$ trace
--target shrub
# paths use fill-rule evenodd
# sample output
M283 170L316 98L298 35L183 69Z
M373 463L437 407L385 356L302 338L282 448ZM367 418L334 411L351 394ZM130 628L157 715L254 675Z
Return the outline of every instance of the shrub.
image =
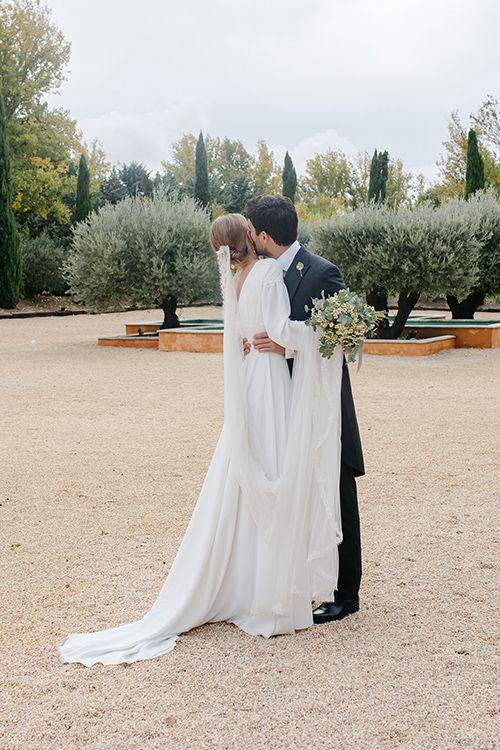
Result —
M24 294L29 297L45 291L54 294L62 294L67 290L67 285L63 275L63 265L67 254L49 235L45 229L39 236L32 238L23 235L21 242L21 250L23 258L23 280Z
M487 297L500 294L500 201L494 190L491 188L485 191L479 191L469 196L468 200L454 199L443 205L439 210L459 218L460 221L468 223L476 239L479 243L479 275L476 284L472 284L466 291L463 299L459 301L459 294L450 288L446 290L448 303L451 310L453 318L471 319Z
M454 294L462 294L478 280L480 242L471 223L458 213L422 205L413 209L403 208L393 210L383 206L367 206L340 218L321 223L313 233L318 252L338 265L343 270L346 283L353 290L370 294L375 290L382 295L398 297L398 308L394 323L379 326L377 333L379 337L396 338L401 334L410 313L421 295L436 296L452 290Z
M128 300L136 304L160 306L164 312L163 327L178 326L177 305L218 299L218 285L216 260L208 241L210 220L207 213L192 198L184 197L179 200L160 189L150 198L128 197L115 205L107 204L74 229L73 246L64 269L72 294L92 309L104 310Z

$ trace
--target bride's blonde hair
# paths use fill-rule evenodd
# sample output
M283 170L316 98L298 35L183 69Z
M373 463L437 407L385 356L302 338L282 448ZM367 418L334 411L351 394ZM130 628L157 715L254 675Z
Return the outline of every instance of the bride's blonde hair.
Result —
M235 262L240 263L255 252L247 244L248 226L247 221L243 215L236 213L233 213L220 216L212 223L210 231L210 242L214 251L218 251L221 246L229 246L230 250L231 260Z

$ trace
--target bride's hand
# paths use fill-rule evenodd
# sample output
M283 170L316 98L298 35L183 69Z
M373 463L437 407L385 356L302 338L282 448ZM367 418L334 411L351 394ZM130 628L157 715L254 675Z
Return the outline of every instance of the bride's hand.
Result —
M245 359L251 351L251 346L247 338L245 336L242 340L243 348L243 353Z
M253 339L253 347L260 352L270 352L282 355L286 354L285 353L285 348L282 347L269 338L267 332L262 332L255 335Z

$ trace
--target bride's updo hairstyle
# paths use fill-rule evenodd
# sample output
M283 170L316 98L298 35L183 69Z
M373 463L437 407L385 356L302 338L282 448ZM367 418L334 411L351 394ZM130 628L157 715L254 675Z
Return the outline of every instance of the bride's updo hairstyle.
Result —
M221 246L228 246L230 249L231 260L237 263L243 262L253 254L253 250L249 248L247 242L248 226L247 221L243 215L236 213L219 216L211 225L210 236L210 242L213 249L217 252Z

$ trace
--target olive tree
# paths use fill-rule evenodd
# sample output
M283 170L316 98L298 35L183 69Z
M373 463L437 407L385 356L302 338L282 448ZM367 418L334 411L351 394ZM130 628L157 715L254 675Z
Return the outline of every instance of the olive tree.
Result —
M374 288L386 295L398 297L398 307L394 321L378 327L377 336L381 338L396 338L401 335L409 315L422 295L436 296L452 290L455 295L463 293L477 282L480 242L470 222L463 220L457 213L421 205L412 209L400 207L396 210L373 206L364 207L342 217L322 223L312 231L317 252L339 265L349 288L368 295Z
M151 197L128 197L115 205L108 204L75 227L72 248L65 266L65 273L71 293L91 309L102 310L121 304L126 300L135 304L158 306L165 312L162 328L179 326L176 310L178 305L217 299L218 287L216 260L208 241L210 223L208 215L191 197L179 199L160 190Z
M491 187L485 191L477 191L466 200L456 198L443 205L441 210L460 216L461 221L468 222L475 236L479 241L480 245L479 260L479 276L476 283L467 289L462 299L450 289L446 289L447 301L454 319L473 319L476 311L485 301L487 297L493 297L500 294L500 199Z

